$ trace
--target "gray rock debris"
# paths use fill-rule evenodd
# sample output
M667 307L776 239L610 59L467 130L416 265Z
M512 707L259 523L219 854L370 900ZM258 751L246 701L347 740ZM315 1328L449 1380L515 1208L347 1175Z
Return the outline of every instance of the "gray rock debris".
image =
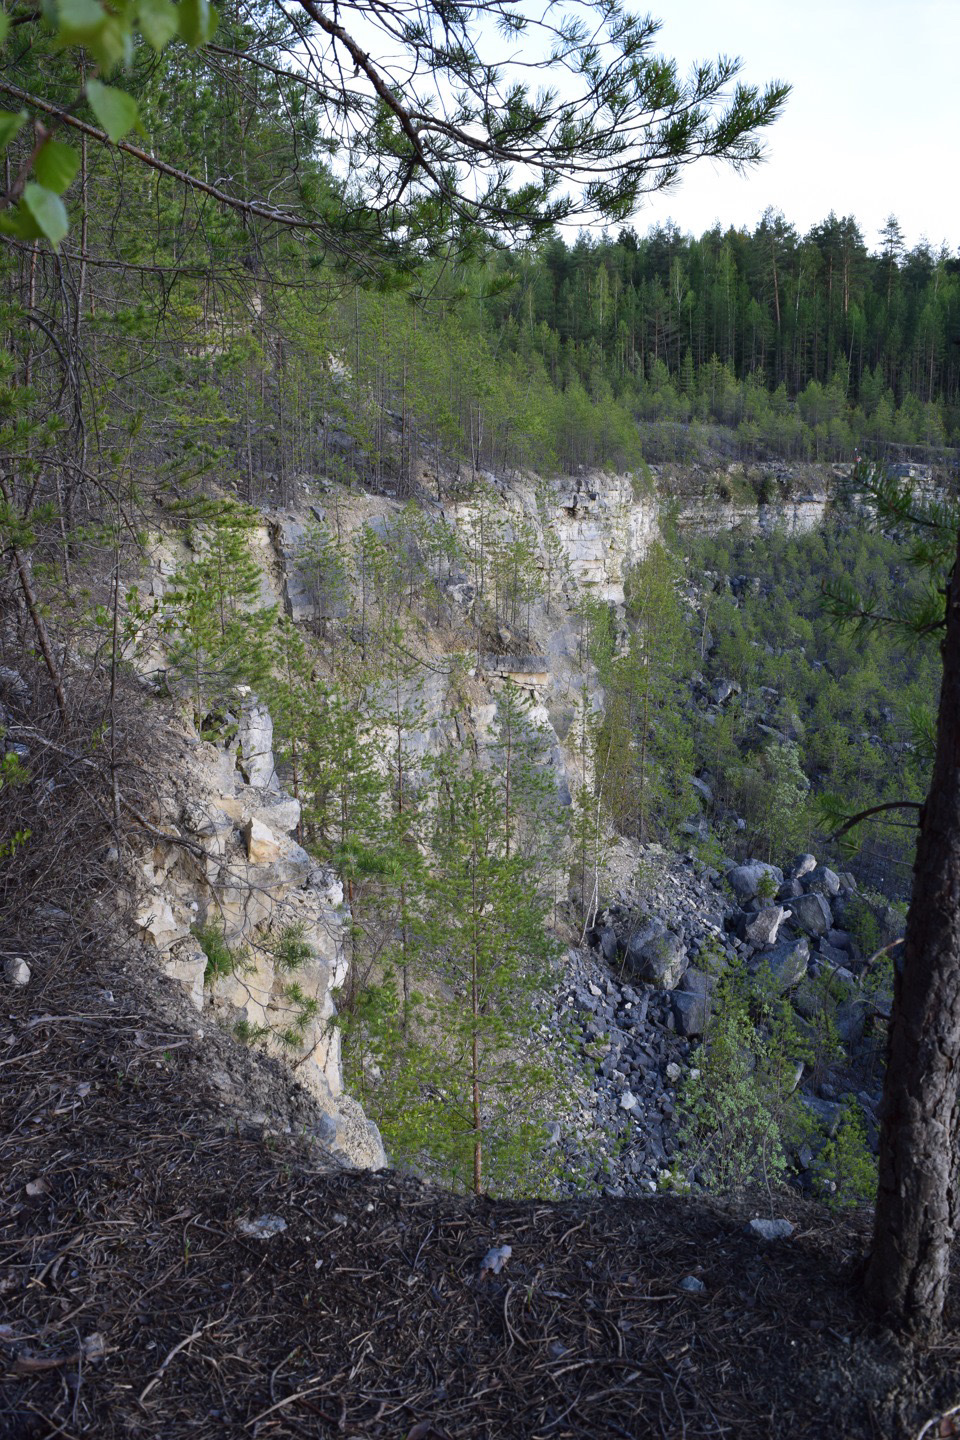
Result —
M252 1220L241 1219L237 1223L237 1230L247 1238L263 1240L267 1240L287 1229L287 1223L281 1216L273 1214L266 1214Z
M679 1282L678 1288L687 1293L696 1294L703 1293L706 1288L705 1283L696 1277L691 1275L686 1277Z
M766 1241L773 1241L790 1238L794 1232L795 1226L786 1219L774 1219L754 1218L749 1223L747 1227L748 1232Z
M12 957L5 960L4 965L4 979L11 985L15 987L24 987L29 984L31 977L31 970L26 961L20 957Z
M762 964L769 969L772 985L776 993L781 994L799 984L806 977L810 956L809 945L805 938L792 941L784 941L762 957Z
M785 875L788 880L799 880L814 871L817 865L817 861L814 855L808 853L797 855L787 868Z
M780 927L787 919L791 918L792 912L779 905L765 907L747 918L743 926L743 938L755 946L775 945Z

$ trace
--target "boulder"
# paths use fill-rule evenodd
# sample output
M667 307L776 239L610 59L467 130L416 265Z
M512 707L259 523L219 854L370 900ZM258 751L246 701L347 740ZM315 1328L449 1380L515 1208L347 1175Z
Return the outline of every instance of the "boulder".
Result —
M765 1241L772 1241L790 1238L794 1231L794 1225L786 1219L755 1218L750 1221L747 1227L748 1232Z
M796 856L787 868L785 873L788 880L800 880L815 870L817 866L817 861L814 855L807 853Z
M720 679L714 688L713 693L714 702L719 705L725 704L735 695L741 693L741 687L738 682L725 679Z
M687 959L684 945L680 937L670 932L659 920L650 920L628 940L625 959L626 964L632 975L660 989L671 990L675 988L686 967Z
M594 942L599 949L604 959L609 963L613 963L617 956L619 945L616 933L612 926L605 926L594 932Z
M846 951L840 950L830 944L828 940L821 938L818 943L818 953L825 965L829 966L834 971L843 970L845 974L850 972L846 968L851 957Z
M824 937L833 926L833 916L829 905L823 895L815 892L796 897L792 902L794 924L808 935L815 938Z
M680 980L678 989L687 993L703 996L709 996L713 994L717 985L716 976L706 973L692 965L687 968Z
M682 990L677 990L673 996L673 1010L677 1033L688 1038L699 1036L705 1032L710 1019L712 1006L709 994Z
M848 1047L856 1046L863 1037L866 1028L868 1004L863 999L853 998L837 1006L835 1018L836 1028L842 1042Z
M838 875L826 866L819 865L805 877L805 884L808 892L817 893L831 899L837 896L840 892L840 879Z
M828 1136L833 1137L837 1131L845 1109L842 1104L807 1095L801 1095L801 1102L812 1115Z
M756 897L765 877L768 875L773 894L782 885L784 878L782 871L772 865L755 860L749 860L743 864L735 867L728 872L726 878L740 904L743 905Z
M764 907L746 918L743 925L742 938L755 946L770 946L775 944L780 927L784 921L791 917L792 912L779 905Z
M799 984L806 977L810 955L809 946L805 937L794 941L782 941L771 951L762 957L762 964L769 972L772 989L775 994L782 994Z
M708 808L713 805L713 792L710 786L703 780L698 777L693 777L691 781L693 787Z

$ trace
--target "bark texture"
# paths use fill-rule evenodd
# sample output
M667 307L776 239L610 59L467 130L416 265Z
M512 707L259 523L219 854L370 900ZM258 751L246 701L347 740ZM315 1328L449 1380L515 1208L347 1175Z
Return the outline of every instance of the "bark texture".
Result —
M879 1317L902 1333L923 1341L933 1340L939 1332L949 1279L950 1254L960 1217L958 1142L960 1135L960 536L948 597L936 753L930 790L920 815L920 827L902 965L897 970L889 1042L880 1143L879 1187L872 1250L865 1277L868 1296Z

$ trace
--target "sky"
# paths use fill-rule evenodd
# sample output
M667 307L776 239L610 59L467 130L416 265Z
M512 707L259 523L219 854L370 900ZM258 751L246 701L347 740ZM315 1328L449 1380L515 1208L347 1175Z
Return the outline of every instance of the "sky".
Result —
M752 228L768 206L778 209L802 233L831 211L857 218L869 249L879 248L878 232L889 213L898 217L909 247L926 238L936 249L944 241L952 255L960 250L960 0L711 0L646 0L652 12L663 20L658 48L677 59L682 73L695 61L722 53L742 57L742 78L753 85L781 78L795 87L782 117L766 134L769 159L745 177L706 161L687 171L679 189L651 198L632 223L639 232L668 219L698 235L714 225Z

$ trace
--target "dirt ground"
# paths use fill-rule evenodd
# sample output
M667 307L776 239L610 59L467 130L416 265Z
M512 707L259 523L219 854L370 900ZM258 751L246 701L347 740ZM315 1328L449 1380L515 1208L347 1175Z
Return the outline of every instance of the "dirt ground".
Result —
M139 956L114 961L53 934L30 954L32 984L0 991L0 1436L7 1440L89 1436L169 1439L313 1437L317 1440L571 1440L575 1437L697 1437L922 1440L955 1433L948 1413L960 1400L960 1307L955 1290L943 1341L926 1355L899 1347L859 1311L856 1280L869 1226L866 1215L834 1215L788 1196L720 1204L676 1197L548 1203L459 1198L389 1171L374 1175L343 1172L323 1152L321 1116L285 1071L209 1028ZM797 1227L790 1240L764 1245L744 1229L751 1215L787 1215ZM482 1265L491 1246L512 1249L499 1274ZM680 1286L691 1275L705 1287L694 1294ZM251 1220L268 1234L244 1234Z

